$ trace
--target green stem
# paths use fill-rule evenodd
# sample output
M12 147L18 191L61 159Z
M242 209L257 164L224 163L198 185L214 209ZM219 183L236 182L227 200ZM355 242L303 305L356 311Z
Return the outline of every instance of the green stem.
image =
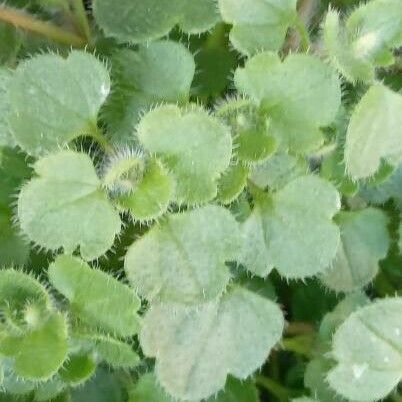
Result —
M277 382L271 379L261 375L257 375L255 378L256 383L259 385L271 394L275 396L279 401L284 402L288 402L292 397L297 396L298 392L294 390L290 390L283 386Z
M300 17L301 16L298 16L295 21L295 27L300 37L301 48L303 52L307 52L309 49L311 44L310 41L310 37L307 29L306 26Z
M87 43L84 39L73 33L65 30L49 22L38 20L32 16L23 12L15 10L11 8L0 6L0 21L12 24L19 28L45 36L57 42L75 47L82 47Z
M85 8L82 0L71 0L73 10L76 17L76 19L80 29L88 42L92 41L91 40L91 32L89 23Z

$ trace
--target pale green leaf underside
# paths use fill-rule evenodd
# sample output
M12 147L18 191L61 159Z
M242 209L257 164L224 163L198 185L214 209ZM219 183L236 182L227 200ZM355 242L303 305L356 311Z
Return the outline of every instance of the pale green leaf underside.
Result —
M117 51L112 56L112 69L113 89L101 112L101 116L108 126L113 140L120 143L134 142L133 132L142 112L147 111L154 105L164 102L187 102L195 71L194 58L188 49L180 43L166 40L153 42L147 46L143 45L136 51L126 49Z
M337 362L337 366L329 373L328 378L330 386L343 396L351 400L369 402L384 398L398 384L402 377L402 298L390 298L381 300L360 309L347 318L337 331L333 339L333 356Z
M255 56L247 62L244 68L238 68L235 74L235 83L238 90L247 95L262 106L270 119L270 126L271 130L281 142L284 149L288 148L297 153L307 153L317 148L322 143L323 138L319 128L328 125L335 119L341 100L340 82L334 70L316 57L309 55L297 54L288 56L282 64L278 55L266 51Z
M144 116L137 129L137 135L140 142L147 150L160 156L176 178L176 191L175 198L180 203L197 204L209 201L217 195L217 181L224 170L229 166L232 148L232 140L229 130L219 121L200 108L194 108L186 110L173 105L168 105L157 108Z
M393 165L398 165L402 158L402 115L400 112L402 109L402 96L394 92L381 84L374 84L367 92L356 107L352 115L347 132L345 148L345 161L347 170L350 176L354 179L368 178L374 175L380 167L382 159Z
M57 149L79 136L91 133L94 129L100 107L105 100L110 90L110 79L106 67L93 55L80 51L72 51L66 59L54 54L45 54L37 56L24 62L19 65L10 81L9 92L11 112L9 120L13 134L19 146L28 153L37 156Z
M341 233L341 241L337 255L332 265L331 270L325 273L321 278L325 285L336 291L350 292L362 288L370 283L376 275L379 269L378 261L386 257L390 241L387 227L388 223L388 219L384 212L380 210L372 208L368 208L358 211L342 212L337 218Z
M331 184L315 176L304 176L294 179L271 197L263 196L256 200L256 205L250 217L242 224L243 238L243 243L241 260L250 271L260 276L265 276L275 267L282 276L289 278L301 278L311 276L328 269L337 252L340 236L339 229L332 219L340 207L340 200L338 192Z
M212 27L218 20L218 14L216 0L126 0L112 3L107 0L96 0L94 3L94 16L97 23L103 30L106 36L111 36L122 42L139 43L143 43L157 39L168 34L173 27L178 24L183 31L190 34L198 34L206 31Z
M296 17L296 0L219 0L219 7L223 20L227 23L234 24L230 34L230 39L233 46L242 53L249 56L264 50L274 51L278 51L282 45L288 28L293 25Z
M217 300L193 307L186 307L180 304L153 305L145 317L140 339L144 353L148 356L156 357L156 373L160 383L174 397L195 401L212 395L224 387L227 375L231 374L240 379L245 379L263 364L271 349L280 339L284 324L282 312L277 305L267 299L241 288L234 288Z
M241 241L238 225L233 216L225 208L212 205L179 214L169 215L160 225L156 225L129 248L125 258L125 270L131 283L140 295L150 300L175 301L186 303L200 302L214 298L221 294L230 278L229 270L225 265L225 261L232 261L236 259Z
M94 167L88 155L71 151L61 151L43 158L35 163L34 168L37 175L22 188L18 201L18 215L23 232L34 242L50 250L56 250L62 247L66 253L72 253L79 245L81 254L84 259L91 260L102 255L112 246L115 236L120 230L121 222L118 214L110 203L102 189Z
M71 256L64 255L58 257L54 263L49 267L49 278L53 286L69 300L72 312L84 322L94 327L98 326L107 331L123 336L129 336L135 334L139 328L139 318L137 315L137 311L140 306L140 301L132 289L102 271L90 268L86 263L79 259Z

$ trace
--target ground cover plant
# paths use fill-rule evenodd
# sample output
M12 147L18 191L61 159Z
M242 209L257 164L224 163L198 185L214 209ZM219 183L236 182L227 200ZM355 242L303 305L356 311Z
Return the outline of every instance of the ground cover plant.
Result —
M299 402L402 401L402 283L402 57L402 0L163 0L9 0L0 9L0 402L162 402L185 401L230 402L295 401Z

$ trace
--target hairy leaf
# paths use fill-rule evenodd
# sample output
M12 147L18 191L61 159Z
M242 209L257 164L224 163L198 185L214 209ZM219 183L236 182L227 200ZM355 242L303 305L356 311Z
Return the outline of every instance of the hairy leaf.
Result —
M63 363L67 356L67 326L66 317L59 313L53 312L45 319L43 316L43 322L19 335L15 334L3 335L0 340L0 353L12 359L12 370L16 375L29 380L47 380L56 373Z
M315 149L324 141L319 128L328 125L335 119L341 100L340 84L336 72L314 56L298 54L288 56L283 63L275 53L264 52L255 56L247 62L244 68L238 68L235 74L235 83L238 90L250 97L264 109L270 119L270 129L281 142L283 147L288 148L297 153L306 153Z
M81 51L72 51L66 59L54 54L43 54L23 62L18 66L9 83L9 93L11 110L9 120L13 134L19 146L28 153L37 156L55 150L82 135L90 135L97 130L96 125L98 111L108 95L110 87L110 81L108 72L105 66L92 55Z
M10 103L8 94L9 90L9 86L12 75L10 71L4 68L0 68L0 146L4 146L15 147L16 143L11 131L8 120L8 116L10 112Z
M402 107L402 96L394 92L381 84L376 84L371 87L363 97L353 112L349 125L346 138L345 151L345 161L347 170L350 176L354 179L367 178L374 175L380 167L382 160L396 166L402 161L402 116L399 112Z
M328 374L328 380L331 387L346 398L358 401L374 401L386 397L399 382L402 378L402 298L390 298L389 299L379 300L372 304L362 308L348 317L335 334L333 340L333 349L332 353L337 362L336 367Z
M127 0L112 4L107 0L95 0L94 5L94 14L96 21L102 29L106 36L111 36L122 42L141 43L157 39L168 34L173 27L178 24L183 31L189 34L199 34L211 28L218 20L216 0L193 0L190 2L186 0Z
M121 222L118 214L108 200L104 192L91 160L86 154L69 151L61 151L45 157L37 161L34 166L36 176L23 187L19 195L18 204L18 215L23 232L34 242L50 250L56 250L62 247L66 253L72 253L79 245L81 256L89 261L102 255L112 246L115 236L120 230Z
M266 115L249 100L245 99L235 99L222 103L216 111L216 115L220 118L231 128L233 140L233 146L236 158L246 164L252 164L262 162L271 156L277 150L277 142L270 131L270 123Z
M156 41L146 46L142 44L136 52L128 49L116 51L111 57L113 86L112 91L103 108L101 114L102 119L106 122L113 140L118 143L130 143L135 140L133 133L142 112L147 111L154 105L164 102L175 102L184 103L188 101L191 85L195 71L195 63L192 55L184 45L171 41Z
M382 211L372 208L368 208L358 211L341 212L337 217L337 222L340 226L341 236L341 241L339 249L331 270L325 273L321 278L325 285L336 291L351 292L359 289L369 284L375 277L379 269L378 261L386 257L390 241L387 228L388 222L388 218Z
M339 229L331 219L340 207L339 195L334 187L329 183L315 176L303 176L295 179L271 196L261 195L255 201L255 205L252 215L242 224L243 238L243 243L241 260L250 271L261 276L265 276L275 267L286 278L301 278L311 276L328 269L337 251L340 236Z
M219 0L219 7L224 21L233 25L230 35L230 39L233 46L242 53L249 56L264 50L274 51L278 51L284 42L288 28L294 24L297 16L296 11L296 0Z
M160 225L154 227L131 246L126 254L125 263L125 269L131 283L138 291L140 295L150 300L175 301L186 303L200 302L214 298L223 292L230 278L229 270L225 265L225 261L235 260L238 254L238 249L240 245L240 237L238 225L233 216L224 207L212 206L207 206L196 210L168 216Z
M148 163L143 174L141 181L131 194L121 196L118 200L120 206L125 209L128 209L134 219L138 221L146 221L158 218L166 212L170 203L173 198L175 185L174 181L162 163L156 159L151 159Z
M264 163L256 165L252 170L249 179L256 185L261 188L269 187L274 190L277 190L281 188L289 182L308 173L308 167L305 160L285 153L278 153L267 160Z
M121 336L129 336L135 334L139 327L139 319L137 315L137 311L140 305L140 301L132 289L117 280L104 272L90 268L86 263L79 259L71 256L64 255L58 257L54 263L49 267L49 278L54 287L69 300L72 312L86 323L92 326L99 326L106 330Z
M239 163L240 164L233 164L224 172L219 181L218 188L217 199L223 204L228 204L234 201L238 197L245 187L247 183L247 178L249 173L249 169L245 166Z
M270 301L242 288L233 288L220 299L194 307L186 307L180 304L171 304L153 305L145 317L140 339L145 354L156 358L156 374L163 387L174 397L190 400L196 400L209 397L224 387L227 375L231 374L243 380L263 364L270 350L280 338L284 323L282 314L278 306ZM160 337L161 332L165 335Z
M217 181L221 173L229 166L231 155L232 142L229 130L216 119L200 108L181 109L176 106L170 105L160 107L148 113L140 122L137 135L140 142L149 152L155 153L163 159L169 169L170 168L176 179L176 200L180 203L197 204L209 201L217 195Z

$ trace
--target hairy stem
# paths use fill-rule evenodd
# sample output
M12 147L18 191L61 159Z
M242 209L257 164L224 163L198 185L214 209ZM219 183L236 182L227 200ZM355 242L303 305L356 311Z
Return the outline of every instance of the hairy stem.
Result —
M79 36L71 32L65 30L49 22L38 20L32 16L23 12L15 10L11 8L0 6L0 21L12 24L22 29L42 35L57 42L75 47L83 47L87 41Z

